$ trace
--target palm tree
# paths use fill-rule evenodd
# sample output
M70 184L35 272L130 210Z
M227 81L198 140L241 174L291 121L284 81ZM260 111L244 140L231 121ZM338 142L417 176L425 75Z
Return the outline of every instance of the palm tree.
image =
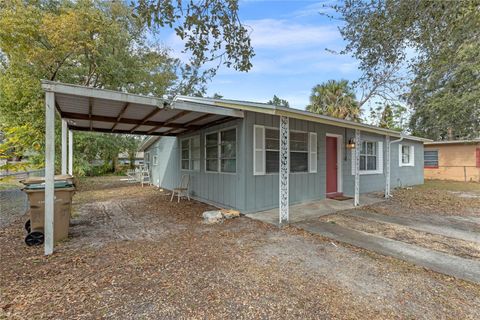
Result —
M352 88L349 84L347 80L342 80L338 81L334 80L330 80L325 83L317 85L312 88L312 92L310 96L310 105L307 106L307 111L343 119L355 121L360 121L361 111L358 101L356 99L355 94Z

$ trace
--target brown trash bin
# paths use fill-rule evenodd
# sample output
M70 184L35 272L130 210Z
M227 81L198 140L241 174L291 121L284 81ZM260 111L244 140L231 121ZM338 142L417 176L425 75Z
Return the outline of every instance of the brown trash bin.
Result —
M54 212L54 242L56 243L67 238L69 228L71 212L71 207L72 199L75 189L74 187L67 188L55 189ZM30 233L39 232L44 233L45 209L45 194L43 189L36 190L23 190L27 193L30 204Z

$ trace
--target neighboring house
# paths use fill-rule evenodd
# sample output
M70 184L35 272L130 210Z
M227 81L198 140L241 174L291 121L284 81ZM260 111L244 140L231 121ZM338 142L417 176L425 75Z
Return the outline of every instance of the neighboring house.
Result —
M129 153L123 152L118 155L118 160L120 164L126 165L130 164L130 158L128 154ZM136 152L134 160L134 165L139 165L143 164L144 160L144 153L142 152Z
M424 174L426 179L439 179L463 181L473 181L480 182L480 139L472 140L460 140L448 141L426 142L424 153Z
M360 193L385 191L387 182L393 187L417 185L424 182L423 171L424 139L411 136L401 136L399 132L321 115L295 109L250 102L178 96L173 103L191 103L198 106L221 107L243 111L243 117L219 124L178 133L176 137L148 137L139 149L145 152L145 164L149 167L152 182L157 186L169 189L177 187L183 174L188 174L191 180L190 193L192 197L218 206L238 209L242 212L254 212L279 207L279 175L288 174L280 170L282 131L284 142L289 131L289 153L290 168L288 190L290 204L312 201L340 195L355 196L355 151L359 151ZM279 125L282 115L288 116L288 130L285 124ZM191 123L196 120L176 118L177 123ZM354 145L356 131L360 133L360 144ZM390 167L390 181L386 178ZM390 156L390 166L386 162Z

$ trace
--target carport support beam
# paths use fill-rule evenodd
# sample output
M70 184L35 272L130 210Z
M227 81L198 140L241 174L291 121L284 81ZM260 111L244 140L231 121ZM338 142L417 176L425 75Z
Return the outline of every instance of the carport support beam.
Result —
M45 97L46 107L45 118L46 130L45 135L46 139L45 148L45 203L44 240L44 249L45 255L49 255L53 253L54 243L53 230L54 224L54 186L55 164L55 97L54 92L47 91Z
M64 118L61 121L61 174L63 175L67 174L67 134L68 130L67 126L67 122Z
M68 130L68 173L69 175L73 175L73 132L72 130Z
M360 192L360 157L361 143L360 130L356 129L355 132L355 150L354 154L355 158L354 165L355 163L355 179L354 186L355 190L354 191L354 206L359 206L360 204L360 198L359 200Z
M280 225L285 224L289 222L289 181L290 161L289 130L289 118L284 116L280 116L280 146L279 167L280 171L279 178L279 221Z

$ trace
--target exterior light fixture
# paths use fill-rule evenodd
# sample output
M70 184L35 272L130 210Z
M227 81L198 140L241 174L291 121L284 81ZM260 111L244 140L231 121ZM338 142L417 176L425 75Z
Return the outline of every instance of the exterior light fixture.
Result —
M356 147L355 142L352 138L350 138L346 146L348 150L349 149L354 149Z

